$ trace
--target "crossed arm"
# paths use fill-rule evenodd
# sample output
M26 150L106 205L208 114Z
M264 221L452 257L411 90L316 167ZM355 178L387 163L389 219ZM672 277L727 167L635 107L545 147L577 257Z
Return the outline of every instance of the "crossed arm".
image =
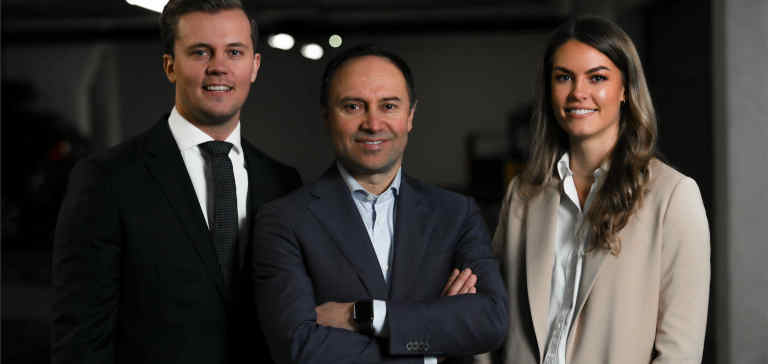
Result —
M353 320L353 310L354 302L336 302L330 301L320 305L315 308L317 315L317 324L324 326L337 328L355 332L360 332ZM476 294L477 290L475 286L477 282L477 276L473 274L470 268L465 268L461 272L455 268L445 285L441 294L444 297L465 294Z
M273 357L278 363L289 362L405 362L422 363L424 356L447 356L466 355L493 350L501 344L508 326L507 299L496 261L490 250L490 243L481 218L471 203L453 252L455 266L470 268L461 274L456 270L444 287L443 296L420 301L387 301L387 324L389 329L387 338L364 335L355 331L350 321L351 303L327 303L319 305L313 281L302 246L292 224L296 219L282 213L278 208L268 207L259 212L254 239L253 274L260 322L267 335ZM414 340L430 343L427 349L417 353L407 350L408 343Z

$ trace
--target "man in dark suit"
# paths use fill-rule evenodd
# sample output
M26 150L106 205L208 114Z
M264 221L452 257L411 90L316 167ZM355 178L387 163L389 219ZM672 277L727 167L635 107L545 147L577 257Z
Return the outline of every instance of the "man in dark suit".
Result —
M260 321L275 360L280 363L297 362L436 362L438 357L471 361L470 355L496 349L506 336L508 317L507 299L496 260L492 254L488 232L476 205L471 199L421 182L405 175L402 170L403 154L412 125L416 102L411 72L403 60L396 55L372 46L359 46L346 51L330 62L325 71L322 89L322 102L337 161L319 180L263 207L257 216L254 240L253 272Z
M261 204L287 193L301 183L295 170L269 158L240 137L240 111L260 66L260 55L255 52L257 31L238 0L171 0L165 7L161 20L165 48L163 62L167 77L175 86L175 106L170 114L146 132L106 152L81 161L73 171L58 221L53 254L53 280L54 288L52 358L54 363L233 363L269 361L269 354L257 325L252 305L251 285L243 273L254 212Z

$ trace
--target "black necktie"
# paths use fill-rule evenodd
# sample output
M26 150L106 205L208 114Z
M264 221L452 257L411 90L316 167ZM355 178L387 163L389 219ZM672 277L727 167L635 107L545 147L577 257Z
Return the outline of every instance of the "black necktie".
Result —
M228 154L233 145L227 142L219 141L209 141L199 145L200 149L208 156L213 178L213 203L214 211L213 222L210 226L214 244L218 257L219 264L226 284L229 285L233 269L234 248L237 235L237 208L236 189L232 164Z

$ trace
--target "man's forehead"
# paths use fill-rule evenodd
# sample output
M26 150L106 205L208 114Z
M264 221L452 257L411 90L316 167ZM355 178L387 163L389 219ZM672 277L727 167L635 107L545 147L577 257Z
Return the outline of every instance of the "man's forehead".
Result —
M391 91L407 91L406 79L398 67L387 58L378 56L363 56L348 60L341 65L331 81L331 89L337 91L341 87L345 87L385 88Z
M234 8L232 9L224 9L212 11L196 11L187 13L180 16L176 29L176 34L177 40L197 42L196 38L220 42L231 42L233 39L242 38L242 42L248 41L247 44L251 44L251 28L250 23L246 15L241 9Z

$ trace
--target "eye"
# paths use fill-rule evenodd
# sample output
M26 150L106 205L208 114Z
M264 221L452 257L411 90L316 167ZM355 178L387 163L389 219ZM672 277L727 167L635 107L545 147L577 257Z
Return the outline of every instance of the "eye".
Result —
M590 82L591 80L594 84L595 83L601 82L607 80L607 77L602 75L597 74L590 76Z
M342 107L345 112L354 112L358 111L362 109L362 106L358 103L345 103L347 104L343 104Z
M570 81L572 78L570 74L560 73L554 75L554 80L557 82L563 82Z
M396 110L398 107L398 105L393 103L386 103L381 106L386 110Z
M240 56L244 54L244 52L242 50L238 49L233 49L229 51L232 56Z
M209 55L208 54L208 50L200 48L201 49L194 49L190 52L192 56L197 56L201 57Z

